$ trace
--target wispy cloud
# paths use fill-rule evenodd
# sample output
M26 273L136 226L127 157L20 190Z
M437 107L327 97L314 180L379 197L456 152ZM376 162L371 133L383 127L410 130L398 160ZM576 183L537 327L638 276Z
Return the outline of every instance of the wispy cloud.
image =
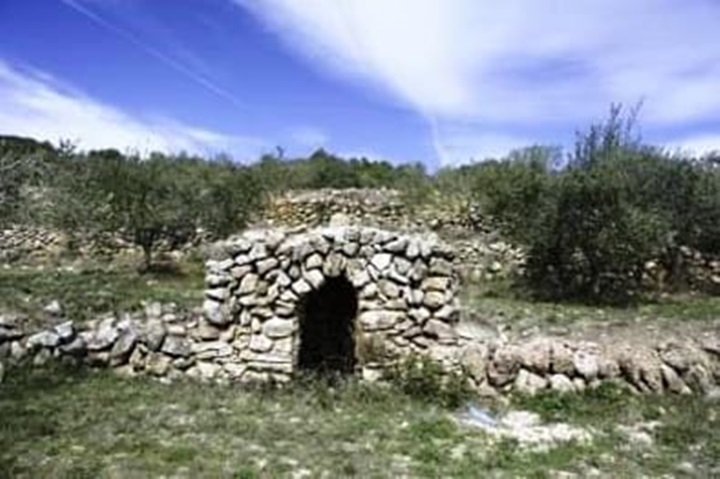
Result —
M176 152L184 151L201 154L230 153L240 160L256 159L269 146L260 138L230 135L188 125L160 115L131 114L87 96L81 92L65 85L48 74L14 67L0 59L0 132L33 137L54 142L65 139L77 142L81 149L116 148L123 150L129 149L145 152L153 151Z
M538 125L573 130L605 115L610 104L618 102L631 105L643 100L642 120L646 128L672 128L680 123L720 122L720 31L715 27L720 14L720 3L713 0L552 0L541 2L533 0L414 0L232 0L264 20L268 26L315 65L346 78L375 88L418 111L432 123L438 154L445 164L481 157L500 149L547 141ZM467 141L472 134L478 141Z
M60 0L66 5L86 17L93 22L112 33L121 37L161 62L217 96L237 106L243 106L242 102L235 96L212 80L202 62L190 51L177 45L172 45L173 54L169 54L145 41L131 31L105 18L80 0ZM100 4L106 7L118 7L117 2L100 2L94 0L85 3ZM156 30L161 28L160 24L156 24L152 27Z

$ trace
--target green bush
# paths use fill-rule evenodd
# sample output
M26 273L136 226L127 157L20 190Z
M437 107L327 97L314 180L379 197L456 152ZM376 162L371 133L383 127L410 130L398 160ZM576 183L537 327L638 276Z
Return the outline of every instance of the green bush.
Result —
M628 302L641 293L646 261L667 257L682 244L708 252L720 238L712 221L718 215L716 206L720 200L712 174L689 162L672 158L660 151L643 145L634 135L634 116L623 118L619 108L612 108L609 120L578 135L574 151L563 168L552 170L535 155L528 161L509 160L496 166L495 175L486 175L487 188L481 193L511 238L527 247L526 283L535 294L553 299L567 299L611 303Z
M699 163L696 169L691 196L688 202L689 206L685 212L678 211L677 216L684 219L683 227L680 231L682 243L694 248L701 252L716 256L720 255L720 164L714 163L708 159Z
M617 171L610 168L595 167L587 170L581 169L568 172L554 182L553 202L532 224L533 228L529 243L527 272L529 281L534 290L556 299L576 299L607 302L625 302L641 290L645 263L659 255L668 226L659 216L635 206L626 195L627 190L617 177Z
M485 213L495 220L496 225L507 235L521 243L527 243L534 233L533 223L551 199L553 174L550 172L555 153L553 149L537 147L512 152L504 161L492 161L477 167L474 180L476 194L474 200Z

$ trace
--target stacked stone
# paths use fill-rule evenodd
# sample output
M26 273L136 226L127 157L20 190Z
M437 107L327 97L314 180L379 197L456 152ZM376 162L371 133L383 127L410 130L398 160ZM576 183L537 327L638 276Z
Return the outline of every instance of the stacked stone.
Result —
M494 239L482 236L478 236L470 239L458 240L452 243L457 252L457 258L456 262L459 273L463 279L469 282L489 282L509 278L521 274L525 265L526 256L524 250L499 239Z
M680 254L679 260L682 265L689 285L693 290L706 292L715 295L720 294L720 255L704 255L697 251L684 246L679 249ZM646 287L658 290L662 290L669 278L668 271L657 261L648 261L645 265L644 277L643 279Z
M367 226L413 231L444 230L455 229L463 231L478 231L479 225L482 221L478 215L472 215L466 202L457 198L441 197L436 191L431 201L427 201L420 205L406 205L400 191L389 189L351 189L329 189L292 191L271 200L261 216L272 224L278 226L290 226L307 225L313 227L326 223L333 214L342 214L348 216L355 223Z
M252 379L287 380L295 369L299 344L299 302L307 294L320 288L328 278L344 276L357 291L358 303L355 337L360 367L381 368L404 354L423 351L434 346L454 345L458 341L454 326L459 318L457 299L458 279L452 265L453 251L445 245L416 236L404 236L378 229L345 226L321 228L301 234L289 235L280 230L252 231L219 246L218 256L226 258L208 261L206 298L204 308L207 321L216 326L237 325L241 360Z
M62 246L63 239L61 234L46 229L22 225L19 225L0 230L0 262L10 262L18 259L31 258L44 256Z
M61 232L38 227L23 225L19 225L0 230L0 263L11 263L19 261L29 263L41 263L51 260L56 260L61 257L63 253L68 251L69 244L67 235ZM112 233L106 232L77 232L73 234L74 252L85 258L95 258L110 259L119 254L141 254L142 250L124 235L119 232ZM156 252L185 252L190 249L198 246L210 236L200 229L193 235L189 235L185 242L181 244L175 244L168 239L161 239L154 247Z
M331 216L337 214L342 214L352 218L358 223L367 224L379 224L389 221L396 224L403 217L403 204L400 198L400 192L388 189L328 189L291 191L279 197L272 199L262 216L272 224L288 226L306 225L314 227L328 222Z
M700 338L681 340L669 340L653 345L629 343L605 345L584 341L573 341L549 337L538 337L524 342L498 345L485 342L470 342L460 350L460 361L470 373L478 389L491 393L513 391L532 394L548 389L560 392L579 392L588 387L595 387L605 382L618 383L639 393L670 393L689 394L694 392L710 394L720 382L720 339L716 336L705 336Z
M168 380L184 376L207 380L227 381L237 378L243 368L233 342L234 328L227 327L222 331L209 325L203 317L202 311L183 311L174 304L149 303L139 312L106 315L78 324L60 317L55 319L63 321L51 328L39 332L26 334L21 325L26 322L20 315L0 315L0 362L17 363L23 361L39 366L51 360L58 360L65 363L113 369L117 372L126 375L144 374Z
M445 316L432 300L403 310L390 309L392 299L386 298L371 276L360 291L375 292L362 299L357 338L365 344L365 355L358 354L362 376L369 379L380 377L387 362L409 351L420 352L449 366L462 365L469 374L477 390L488 395L515 391L531 394L546 390L577 392L608 382L618 383L639 393L704 394L718 398L720 379L720 336L708 332L695 337L665 339L653 344L637 343L605 344L552 337L539 337L519 342L505 343L481 341L438 317ZM149 303L139 312L106 315L78 324L66 319L57 304L45 309L58 324L38 332L26 331L27 318L16 314L0 314L0 381L8 374L7 365L24 361L38 366L53 361L111 369L123 375L147 375L167 382L182 377L222 382L290 379L294 370L294 355L298 344L297 319L279 311L279 316L266 319L257 307L249 308L250 328L244 327L235 320L222 319L213 324L201 310L185 311L172 304ZM417 290L432 292L445 281L427 275ZM318 269L310 268L289 284L305 284L300 281ZM314 287L308 278L303 291ZM383 268L367 275L382 276ZM418 323L417 316L428 319Z
M403 236L381 230L349 227L329 227L295 235L279 230L249 231L240 237L220 243L216 250L222 257L207 262L206 297L203 306L196 311L182 311L174 305L149 304L140 312L105 315L79 325L65 318L60 305L52 304L47 310L56 326L33 334L26 334L21 326L26 321L14 316L3 316L0 325L0 359L14 361L27 360L41 365L51 359L100 367L111 367L125 374L146 374L171 379L182 375L224 381L289 380L295 371L299 342L298 304L303 296L321 287L327 278L345 276L357 291L358 315L354 323L359 365L380 369L405 353L454 347L457 341L454 324L459 318L456 296L459 286L452 264L453 254L448 246L420 236Z

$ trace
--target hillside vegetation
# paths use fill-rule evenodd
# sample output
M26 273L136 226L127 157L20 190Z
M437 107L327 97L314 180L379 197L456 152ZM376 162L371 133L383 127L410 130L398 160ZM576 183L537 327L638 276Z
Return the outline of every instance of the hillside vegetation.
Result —
M182 154L172 156L153 152L147 159L113 150L78 152L66 142L57 147L28 140L6 137L0 141L0 226L19 223L49 226L65 231L70 237L84 231L120 233L144 250L144 270L153 268L153 253L159 241L181 244L200 230L218 238L242 229L261 208L265 197L292 189L387 187L401 189L411 206L435 194L460 197L477 209L511 241L526 248L528 260L523 276L515 281L526 295L555 300L580 300L586 302L627 303L647 292L643 277L651 264L661 277L660 288L674 290L701 290L715 294L720 288L720 277L699 285L688 273L688 258L716 263L720 254L720 158L710 155L703 158L691 158L643 144L637 136L632 114L624 116L619 106L613 108L608 120L579 133L573 150L565 154L553 148L533 147L513 152L507 156L428 174L420 164L399 166L362 159L342 159L320 149L307 158L284 159L281 150L250 164L241 164L227 157L208 159Z

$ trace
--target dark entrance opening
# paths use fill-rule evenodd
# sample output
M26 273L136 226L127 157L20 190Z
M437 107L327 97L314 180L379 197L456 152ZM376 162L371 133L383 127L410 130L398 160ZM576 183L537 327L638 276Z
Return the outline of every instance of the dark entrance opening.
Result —
M358 301L355 289L345 277L329 278L318 290L308 293L301 301L299 305L300 334L299 365L300 370L324 373L352 373L355 365L354 342L354 324L358 309Z

